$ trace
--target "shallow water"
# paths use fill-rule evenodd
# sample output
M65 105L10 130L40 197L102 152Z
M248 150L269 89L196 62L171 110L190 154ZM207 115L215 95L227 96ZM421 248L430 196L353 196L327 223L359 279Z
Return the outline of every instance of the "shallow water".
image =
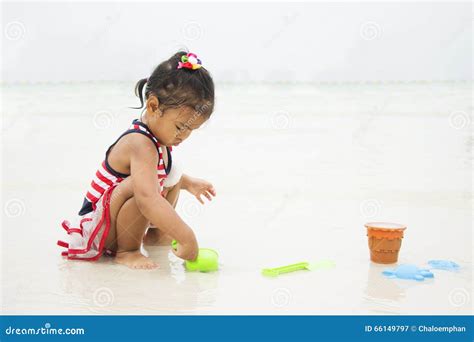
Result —
M3 85L2 130L3 213L2 222L2 311L7 314L472 314L472 83L424 83L367 85L225 84L218 86L216 111L208 124L177 149L175 155L185 163L188 173L212 181L219 192L214 201L203 206L186 194L181 195L177 210L196 232L201 246L217 249L220 255L221 270L212 274L185 273L182 264L164 247L146 247L149 254L161 264L160 270L136 271L117 265L109 258L93 263L62 260L56 240L64 237L60 222L76 213L82 203L82 196L106 149L139 113L127 107L138 103L132 95L133 83L103 83ZM399 262L424 266L429 259L449 259L462 265L459 272L435 270L435 278L421 282L385 278L381 273L386 266L370 263L364 225L368 221L400 222L407 225ZM269 279L260 275L260 269L303 261L314 262L322 259L334 260L336 267L330 270L303 271Z

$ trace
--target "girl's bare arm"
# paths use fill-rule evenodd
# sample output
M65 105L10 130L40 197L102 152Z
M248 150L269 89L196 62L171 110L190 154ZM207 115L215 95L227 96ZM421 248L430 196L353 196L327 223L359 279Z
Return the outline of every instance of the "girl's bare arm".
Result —
M130 135L128 147L130 158L130 168L133 190L136 201L140 211L147 219L167 234L178 241L179 248L175 253L178 257L189 260L193 260L197 257L198 251L198 244L194 232L179 216L166 199L161 196L160 191L160 187L157 176L158 155L155 147L150 139L143 135L139 134Z

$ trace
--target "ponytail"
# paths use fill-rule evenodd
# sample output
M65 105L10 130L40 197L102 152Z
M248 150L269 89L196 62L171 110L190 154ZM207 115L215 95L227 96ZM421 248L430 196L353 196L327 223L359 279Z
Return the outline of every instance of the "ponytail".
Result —
M148 81L147 77L143 79L140 79L137 83L135 87L135 95L139 98L141 103L140 107L132 107L130 108L136 109L140 109L142 108L144 104L143 93L143 89Z

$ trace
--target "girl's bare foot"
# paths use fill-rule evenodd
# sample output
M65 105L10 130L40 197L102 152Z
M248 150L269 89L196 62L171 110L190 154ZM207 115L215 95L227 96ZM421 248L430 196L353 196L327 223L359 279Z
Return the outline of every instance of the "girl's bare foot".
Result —
M145 245L162 246L167 246L171 244L172 238L168 235L163 233L157 228L153 227L149 227L144 237L143 241Z
M115 259L117 263L125 265L133 269L153 269L158 267L159 265L149 258L144 256L139 250L134 251L117 252Z

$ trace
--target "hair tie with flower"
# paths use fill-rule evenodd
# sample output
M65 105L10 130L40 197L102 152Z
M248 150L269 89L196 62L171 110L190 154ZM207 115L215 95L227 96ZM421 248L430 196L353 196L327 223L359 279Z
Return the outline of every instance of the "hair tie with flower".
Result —
M188 54L181 56L181 60L178 64L177 69L186 68L191 70L195 70L201 68L202 64L200 59L198 59L196 54L192 53L186 53Z

